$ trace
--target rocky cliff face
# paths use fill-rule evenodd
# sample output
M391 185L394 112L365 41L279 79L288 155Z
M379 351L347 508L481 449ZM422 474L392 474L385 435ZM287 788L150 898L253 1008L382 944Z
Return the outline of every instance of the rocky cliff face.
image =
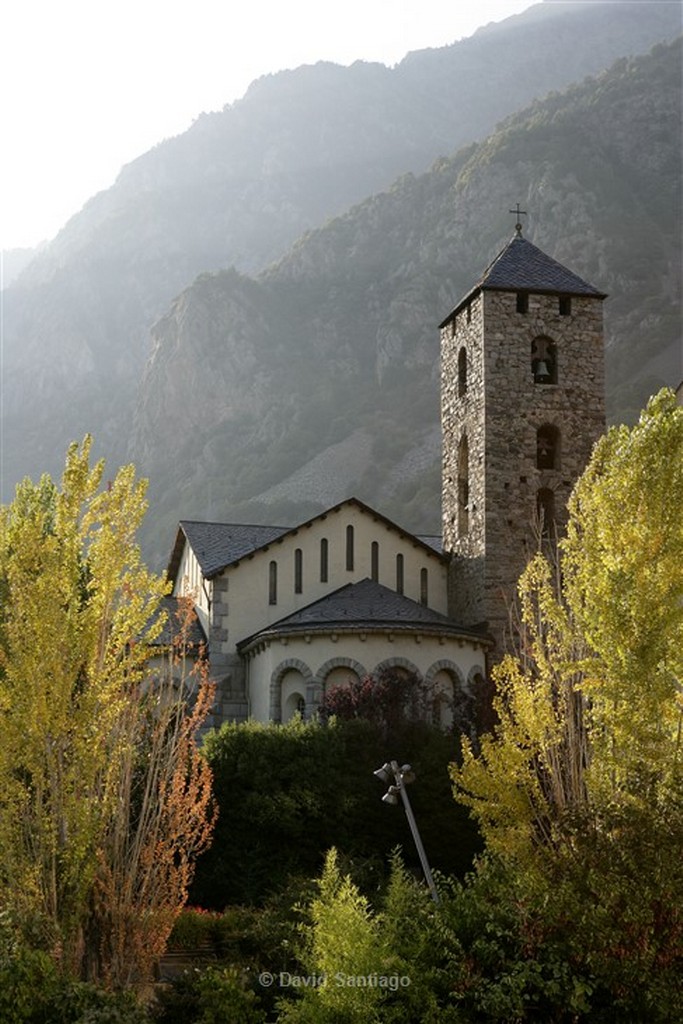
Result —
M652 390L675 381L680 343L680 284L674 270L680 259L680 43L659 47L646 58L621 61L608 72L510 118L488 139L438 163L424 176L408 176L302 240L279 263L253 279L232 271L203 276L154 328L155 349L143 379L130 454L152 480L157 524L165 521L168 531L177 515L286 521L354 493L419 531L437 532L439 519L437 323L472 284L513 231L508 209L518 199L531 214L528 236L544 250L611 295L605 305L609 400L611 416L633 415ZM311 484L324 461L326 487Z
M638 3L576 5L545 3L450 47L413 53L394 69L360 63L346 69L324 64L266 77L252 86L243 100L217 114L202 115L187 133L160 145L125 168L113 188L94 197L8 288L5 297L4 351L5 369L3 440L6 499L15 480L27 473L58 472L67 442L89 430L113 460L121 459L129 448L129 430L140 374L149 355L149 329L197 274L232 265L252 274L284 254L297 237L389 184L398 173L424 171L435 158L489 132L497 120L529 101L601 68L620 55L643 50L681 29L675 5ZM401 297L375 294L373 301L382 305L377 371L382 382L393 363L408 358L399 338L406 317L420 323L434 308L410 307L418 292L413 284ZM335 346L337 328L318 317L315 334ZM431 349L425 333L409 359L423 360ZM310 261L311 246L305 245L296 258ZM346 342L346 361L356 359Z

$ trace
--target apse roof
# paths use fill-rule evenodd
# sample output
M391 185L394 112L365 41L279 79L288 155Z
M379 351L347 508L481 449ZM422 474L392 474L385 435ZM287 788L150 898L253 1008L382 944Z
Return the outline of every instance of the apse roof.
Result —
M581 295L604 299L605 294L559 263L517 232L486 269L480 279L443 322L440 326L445 326L456 312L479 290L500 290L540 292L567 295Z
M450 635L469 636L480 642L486 642L485 634L459 626L446 616L369 579L365 579L359 582L347 584L328 595L264 628L238 645L240 649L258 640L290 633L328 632L332 630L393 629L404 632L437 632Z

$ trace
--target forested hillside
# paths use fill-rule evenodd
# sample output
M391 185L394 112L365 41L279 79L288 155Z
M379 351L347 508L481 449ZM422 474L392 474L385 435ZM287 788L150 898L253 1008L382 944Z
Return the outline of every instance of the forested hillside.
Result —
M10 497L14 482L26 473L58 472L67 442L89 431L114 462L139 449L130 443L130 426L137 398L138 384L150 352L150 327L199 273L232 266L253 275L285 254L298 237L385 188L390 195L362 207L369 219L359 234L372 236L372 218L394 201L417 202L416 213L402 212L399 249L353 243L374 276L383 319L376 352L367 351L368 365L377 365L385 395L393 383L394 353L406 351L395 335L396 321L420 323L427 332L447 302L505 232L503 221L487 226L487 218L530 193L523 173L496 192L477 193L477 233L464 243L470 262L437 284L442 265L426 270L429 249L450 260L455 255L428 237L419 193L436 185L391 184L399 174L424 172L438 156L446 157L492 131L496 122L537 98L601 70L617 57L640 52L681 30L678 4L622 3L543 3L448 47L409 54L395 69L359 63L345 69L326 63L269 76L254 83L243 99L217 113L201 115L187 133L163 143L125 168L111 189L95 196L31 262L4 294L3 498ZM321 320L344 303L344 275L362 273L359 268L342 272L338 291L316 300L316 289L328 292L330 281L315 273L305 289L314 305L316 317L296 331L296 337L333 337L338 328ZM253 470L251 456L244 455L255 493L275 485L286 471L314 453L293 435L283 446L288 457L275 476ZM405 380L399 365L395 403L423 408L435 399L423 380ZM433 280L426 292L413 277L399 300L384 283L414 263ZM343 374L333 402L321 384L330 421L347 419L345 409L359 406L345 400ZM642 197L626 195L616 228L637 216ZM313 251L308 241L275 277L282 282ZM197 411L182 400L172 437L182 434ZM410 359L422 364L433 357L433 338L424 336ZM161 429L139 420L138 436L145 452ZM251 390L266 395L275 370L264 369L250 383ZM556 230L537 204L533 211L535 229ZM212 470L218 479L234 472L234 463L219 460ZM449 206L449 230L457 231L461 212L459 204ZM602 154L602 124L585 146ZM305 356L296 348L283 359L290 370ZM356 456L368 447L352 445L357 473L362 477L365 464ZM322 266L341 266L332 233L334 255L325 255ZM157 493L175 489L176 478L156 481ZM413 459L392 434L391 452ZM301 401L292 397L294 427L301 415ZM190 373L186 390L196 396L199 386ZM333 228L348 232L356 213ZM341 426L330 433L330 440L349 436ZM410 236L420 239L420 253L410 249ZM301 318L300 299L290 300ZM643 266L656 266L644 252ZM270 315L258 306L254 317ZM422 304L409 309L412 295ZM240 483L240 500L248 493Z
M278 264L253 278L233 270L202 275L154 328L154 352L141 385L130 455L152 480L156 537L161 523L169 535L177 515L288 522L353 493L418 531L439 530L438 324L512 234L514 219L508 212L518 199L529 213L527 237L609 295L605 308L610 417L629 418L649 394L677 376L680 351L680 89L681 43L659 46L648 57L621 60L606 73L546 99L505 121L489 138L438 161L427 174L402 176L393 186L300 240Z

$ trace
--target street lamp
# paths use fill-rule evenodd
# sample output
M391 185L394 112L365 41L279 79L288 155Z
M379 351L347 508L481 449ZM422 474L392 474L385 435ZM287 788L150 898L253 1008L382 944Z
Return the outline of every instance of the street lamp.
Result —
M400 767L396 761L387 762L373 773L379 780L386 784L391 783L381 801L396 806L400 795L422 867L426 881L435 902L439 902L436 887L417 826L407 792L406 786L415 779L415 775L410 765L406 764Z

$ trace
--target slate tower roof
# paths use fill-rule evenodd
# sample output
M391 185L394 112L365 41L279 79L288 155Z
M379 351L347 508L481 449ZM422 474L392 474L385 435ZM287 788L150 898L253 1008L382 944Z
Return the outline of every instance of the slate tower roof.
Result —
M545 253L522 236L519 230L488 266L477 283L463 298L440 326L444 327L458 311L482 290L523 291L557 294L569 296L589 296L603 300L606 295Z
M604 298L604 294L545 253L526 239L518 232L498 255L484 272L478 286L486 289L525 290L576 295L590 295Z

